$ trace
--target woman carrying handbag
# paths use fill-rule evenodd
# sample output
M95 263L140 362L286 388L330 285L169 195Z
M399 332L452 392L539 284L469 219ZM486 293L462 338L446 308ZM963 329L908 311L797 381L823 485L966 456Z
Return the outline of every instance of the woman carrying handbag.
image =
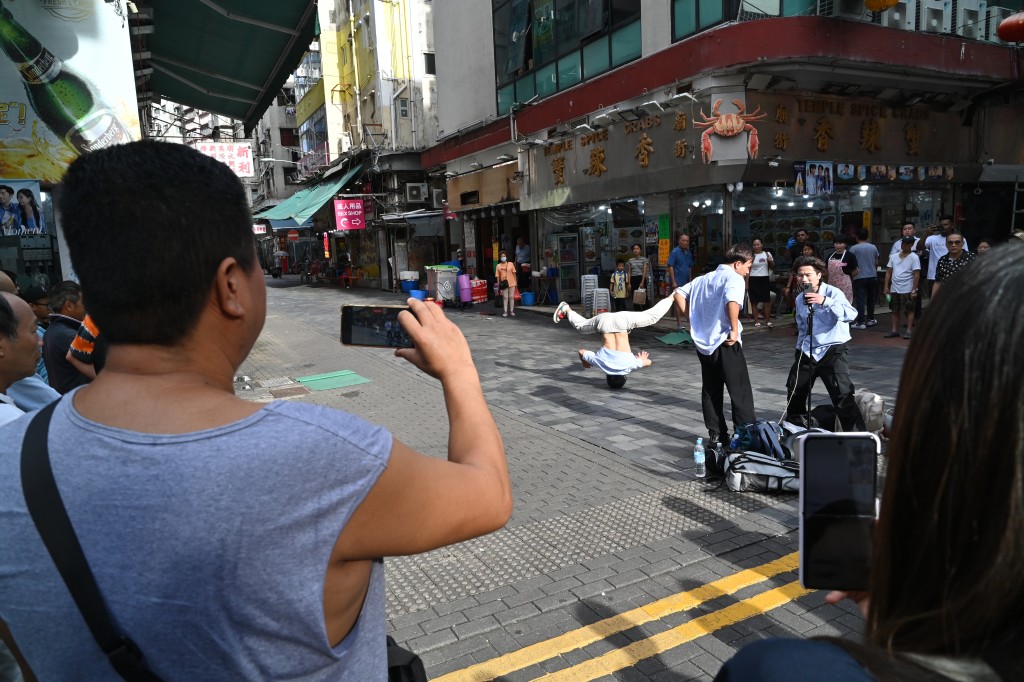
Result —
M515 294L517 283L516 266L508 260L506 251L502 250L499 253L500 262L496 267L495 276L499 284L499 293L503 300L503 317L514 316Z

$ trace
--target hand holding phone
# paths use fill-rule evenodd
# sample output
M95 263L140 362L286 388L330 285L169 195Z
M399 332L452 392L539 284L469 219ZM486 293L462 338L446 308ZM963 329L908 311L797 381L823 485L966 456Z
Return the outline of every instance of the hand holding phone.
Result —
M867 590L874 523L877 515L876 492L876 463L881 444L873 433L809 433L797 437L796 446L801 468L800 507L800 582L807 588L852 591Z
M377 305L346 305L341 307L341 344L377 347L408 348L413 347L413 341L403 328L399 319L399 313L409 309L405 306Z

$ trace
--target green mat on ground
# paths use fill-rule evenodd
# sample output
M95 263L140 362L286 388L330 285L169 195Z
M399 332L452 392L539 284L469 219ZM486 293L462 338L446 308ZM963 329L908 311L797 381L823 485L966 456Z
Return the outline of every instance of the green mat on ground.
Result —
M667 345L674 345L693 344L692 338L688 332L680 330L660 337L656 337L657 340Z
M370 382L373 381L357 374L350 370L344 370L330 373L300 377L296 377L296 381L302 384L312 391L317 391L341 388Z

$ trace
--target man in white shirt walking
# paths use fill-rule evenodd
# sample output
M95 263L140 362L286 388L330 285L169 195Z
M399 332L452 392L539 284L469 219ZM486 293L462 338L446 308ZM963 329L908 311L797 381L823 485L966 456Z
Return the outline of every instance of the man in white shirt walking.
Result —
M691 335L696 346L702 373L702 408L710 442L728 442L728 426L724 412L724 388L729 390L734 427L755 420L752 389L742 348L739 315L745 296L745 278L749 273L753 259L752 249L747 243L733 245L726 253L724 263L714 271L694 279L676 291L676 300L685 315L688 310L691 324Z

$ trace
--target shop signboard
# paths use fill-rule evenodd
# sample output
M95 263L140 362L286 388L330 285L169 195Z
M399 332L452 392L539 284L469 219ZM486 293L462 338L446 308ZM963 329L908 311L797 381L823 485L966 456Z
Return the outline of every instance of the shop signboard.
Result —
M253 233L257 235L265 235L267 232L267 225L259 223L253 223Z
M330 254L329 233L325 232L323 236L324 258L330 258Z
M349 230L366 229L364 203L362 199L342 199L340 200L334 200L334 208L336 229L341 230Z
M0 47L5 55L0 58L0 177L15 179L35 179L45 184L59 182L68 164L84 152L141 138L132 64L125 56L131 53L128 24L118 13L123 5L99 0L38 0L0 5Z
M238 177L245 178L254 177L254 167L252 149L249 143L225 143L202 142L192 145L194 149L227 165Z
M801 177L806 192L809 166L814 163L815 195L829 195L837 182L864 182L864 175L884 181L951 181L957 164L974 163L958 112L937 111L924 105L892 106L872 99L825 96L808 97L724 90L700 97L697 102L672 107L632 120L616 122L591 132L560 138L529 150L530 190L520 198L521 209L531 210L606 200L607 196L650 195L686 187L727 184L758 178L797 183L795 164L803 164Z
M44 234L48 231L43 213L39 182L35 180L26 181L0 178L0 185L5 188L0 191L5 195L0 197L0 235L9 236L13 235ZM6 206L2 204L4 200L8 202Z

